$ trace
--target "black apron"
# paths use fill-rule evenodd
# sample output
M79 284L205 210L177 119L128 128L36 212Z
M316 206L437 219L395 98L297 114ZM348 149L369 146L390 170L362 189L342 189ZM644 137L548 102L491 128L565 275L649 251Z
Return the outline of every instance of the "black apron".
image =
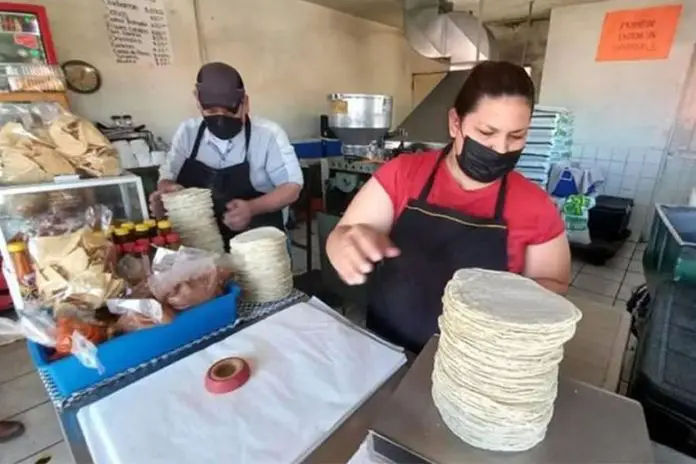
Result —
M436 174L448 152L446 148L439 157L418 198L410 200L395 223L391 233L391 239L402 252L398 257L384 260L377 267L369 285L370 300L367 316L367 328L384 338L415 353L419 353L432 335L438 332L438 318L442 311L442 297L445 286L457 270L464 268L480 268L502 271L508 270L507 226L503 218L507 181L507 176L502 179L492 218L472 217L451 209L440 207L427 202Z
M248 118L244 126L245 144L245 159L239 164L221 169L214 169L196 159L202 139L206 129L205 120L200 124L195 141L189 156L185 161L177 178L176 182L186 188L196 187L210 189L212 193L215 215L225 246L225 250L229 249L229 240L242 231L233 231L226 226L223 221L227 203L234 199L251 200L262 196L265 194L254 189L250 179L250 167L248 159L248 152L251 134L251 124ZM247 229L265 226L272 226L284 231L284 224L282 210L253 216Z

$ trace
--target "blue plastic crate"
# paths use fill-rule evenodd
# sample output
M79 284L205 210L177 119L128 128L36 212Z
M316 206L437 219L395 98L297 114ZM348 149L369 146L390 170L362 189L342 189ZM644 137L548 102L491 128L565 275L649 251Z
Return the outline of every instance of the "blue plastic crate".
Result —
M97 370L88 368L82 365L75 356L69 356L53 361L50 358L52 350L32 342L28 341L28 350L36 367L50 378L61 396L67 397L104 380L195 341L206 335L235 322L237 318L237 300L241 289L235 285L230 285L227 294L178 314L172 323L125 334L98 345L98 357L105 370L100 374Z
M340 140L334 139L322 139L323 151L323 156L325 157L342 156L341 148L342 150L342 144Z
M296 153L297 157L301 159L314 158L321 158L323 154L323 145L321 140L306 140L304 141L296 141L292 143Z

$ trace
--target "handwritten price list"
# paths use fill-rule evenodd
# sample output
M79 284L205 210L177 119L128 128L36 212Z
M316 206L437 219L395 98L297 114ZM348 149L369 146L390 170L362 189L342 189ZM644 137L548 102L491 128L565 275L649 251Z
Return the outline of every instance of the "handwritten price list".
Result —
M165 8L162 0L104 0L106 7L106 21L112 49L117 62L124 64L142 64L158 66L165 66L173 64L173 56Z

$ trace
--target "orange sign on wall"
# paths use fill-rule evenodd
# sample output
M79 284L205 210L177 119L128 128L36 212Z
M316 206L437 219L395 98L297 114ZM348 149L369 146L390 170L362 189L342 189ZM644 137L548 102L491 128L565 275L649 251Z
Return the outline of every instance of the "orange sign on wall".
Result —
M622 61L666 59L669 55L683 6L674 4L633 10L622 10L609 12L605 16L596 57L596 61Z

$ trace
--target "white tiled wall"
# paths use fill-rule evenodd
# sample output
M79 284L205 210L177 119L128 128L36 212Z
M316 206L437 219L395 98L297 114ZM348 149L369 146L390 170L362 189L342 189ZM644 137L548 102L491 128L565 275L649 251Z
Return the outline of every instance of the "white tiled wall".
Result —
M696 152L680 158L668 157L663 167L662 162L665 153L663 149L647 147L615 146L588 144L575 144L573 148L573 162L578 162L582 168L598 168L605 178L603 193L633 199L635 204L630 227L636 233L645 233L652 216L652 206L655 202L677 204L685 204L691 190L696 187Z

